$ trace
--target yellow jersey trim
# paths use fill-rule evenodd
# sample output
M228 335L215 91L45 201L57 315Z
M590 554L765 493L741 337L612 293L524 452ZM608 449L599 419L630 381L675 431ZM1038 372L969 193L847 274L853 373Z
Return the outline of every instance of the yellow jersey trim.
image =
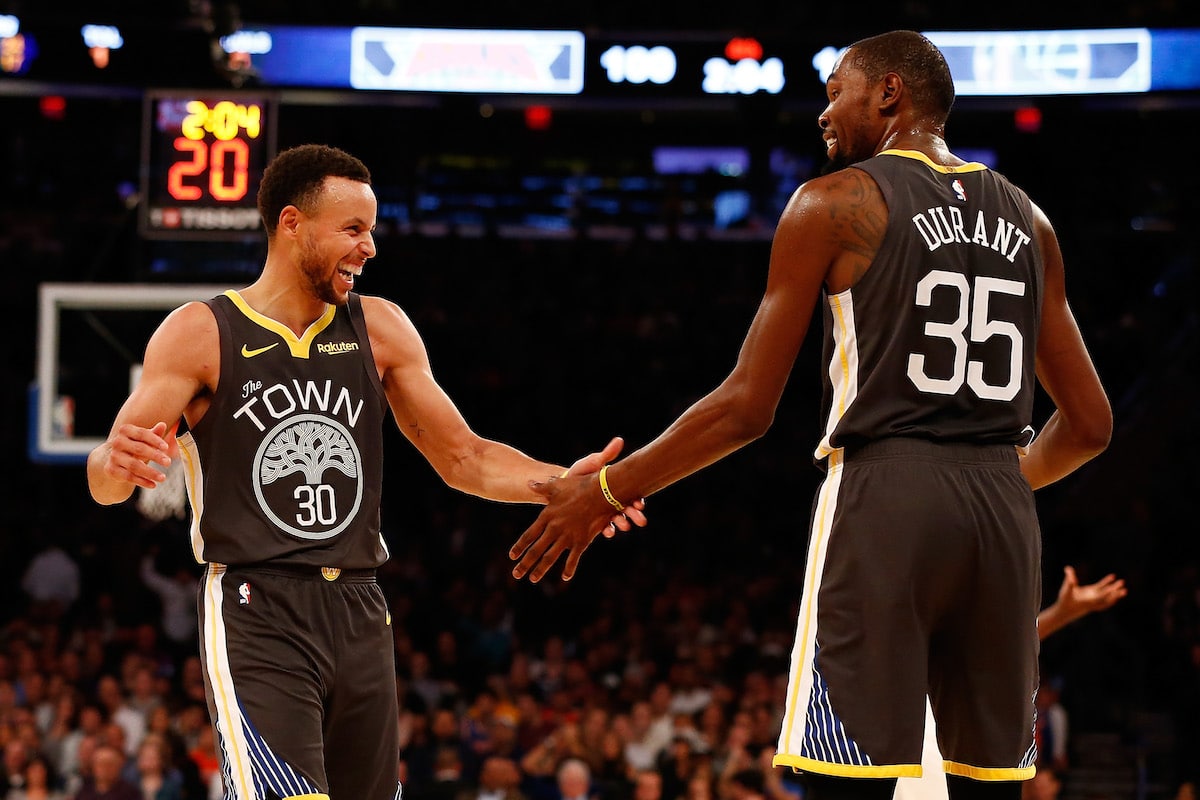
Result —
M951 761L943 761L945 773L982 781L1021 781L1028 780L1034 777L1036 770L1034 766L1014 768L990 768L978 767Z
M773 757L773 766L787 766L796 770L838 777L866 778L921 777L922 769L921 764L902 764L867 766L829 763L798 756L779 754Z
M230 289L223 292L246 317L260 326L279 335L288 346L293 357L305 359L309 358L312 342L318 334L331 324L336 313L336 306L327 305L325 312L306 329L303 335L299 337L287 326L254 310L241 296L236 290ZM250 351L255 355L260 351Z
M892 155L914 159L922 162L932 169L941 173L950 174L981 171L989 169L985 164L978 162L969 162L962 165L952 166L938 164L934 162L925 154L919 151L900 149L887 149L878 155Z
M287 796L284 800L329 800L329 795L322 793L310 793L308 794Z
M823 548L832 526L832 519L826 522L830 504L836 502L836 494L837 488L830 482L839 478L842 464L843 448L838 448L829 454L826 479L819 492L819 506L817 520L813 528L812 536L819 537L816 550ZM808 604L801 609L804 629L797 635L807 649L810 638L809 633L813 619L812 603L815 598L816 570L812 570L806 578L808 584L801 598L808 598ZM788 703L788 710L784 724L785 739L790 739L795 722L795 717L800 703L799 692L801 687L798 679ZM795 767L784 759L795 758L808 761L797 756L776 755L773 763L777 765L784 764Z

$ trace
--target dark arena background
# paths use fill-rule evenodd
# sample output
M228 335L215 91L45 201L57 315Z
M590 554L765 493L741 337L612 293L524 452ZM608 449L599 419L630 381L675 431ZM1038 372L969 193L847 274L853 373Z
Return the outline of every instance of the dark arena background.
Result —
M398 301L424 335L436 376L478 432L564 464L620 435L637 448L728 374L763 289L772 230L788 195L823 164L816 118L825 104L821 72L854 39L899 27L940 34L960 91L946 134L952 150L1000 170L1026 189L1055 224L1067 262L1068 295L1115 409L1116 434L1104 455L1040 495L1045 603L1052 601L1068 564L1088 583L1115 572L1129 595L1043 643L1044 719L1069 719L1043 735L1066 797L1102 800L1194 798L1200 754L1200 600L1197 245L1200 186L1200 16L1194 3L1166 0L1105 4L899 2L895 4L505 2L465 6L397 0L98 3L0 0L0 264L6 277L3 418L5 475L0 554L9 568L0 617L0 733L8 776L40 750L67 786L73 774L67 742L85 726L78 709L98 704L111 722L133 707L169 734L187 798L212 796L192 633L151 574L197 578L184 519L92 504L81 463L126 394L152 327L190 292L250 283L266 252L253 208L254 186L272 152L309 141L342 146L368 163L380 201L377 250L357 289ZM434 766L457 763L458 789L475 786L484 754L510 755L529 800L557 797L533 756L551 734L576 731L600 800L629 798L630 710L642 701L677 710L676 741L658 762L665 799L703 797L687 780L698 771L721 800L742 800L731 772L749 767L771 800L800 795L802 787L755 757L773 746L802 576L818 434L819 335L808 339L770 433L722 462L649 499L650 526L589 549L574 582L515 583L506 553L536 509L492 504L450 491L395 430L389 430L383 521L392 556L380 575L393 609L405 738L401 767L412 797L450 797ZM112 734L134 753L137 722Z

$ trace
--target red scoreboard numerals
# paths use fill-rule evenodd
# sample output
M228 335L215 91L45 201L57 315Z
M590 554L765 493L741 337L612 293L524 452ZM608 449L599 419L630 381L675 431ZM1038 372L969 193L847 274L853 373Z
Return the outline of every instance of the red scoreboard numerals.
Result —
M207 167L207 145L202 141L195 141L182 137L174 139L174 149L180 153L192 153L192 159L174 162L169 169L167 185L169 194L177 200L186 201L199 200L204 193L199 186L185 184L185 179L200 175Z
M205 170L209 169L207 190L213 198L220 201L236 202L245 197L248 191L250 155L247 143L243 139L217 140L210 145L178 136L172 145L179 154L191 154L189 159L177 161L168 169L167 187L170 195L179 201L192 201L201 199L204 191L200 186L188 183L186 179L202 176Z
M237 202L246 196L249 186L250 152L246 139L257 139L261 133L262 108L254 104L239 104L226 100L218 102L210 109L204 101L194 100L187 103L187 114L180 126L181 135L173 140L173 148L183 158L174 162L168 170L167 187L169 195L179 201L195 201L203 198L205 190L216 201ZM202 178L207 170L207 186ZM206 140L210 133L214 141Z

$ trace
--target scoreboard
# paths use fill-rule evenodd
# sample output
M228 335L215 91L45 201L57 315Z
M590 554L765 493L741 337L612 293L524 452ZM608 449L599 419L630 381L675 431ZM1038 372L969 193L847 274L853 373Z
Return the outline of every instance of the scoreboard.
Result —
M152 91L146 94L144 109L140 233L150 239L240 239L259 235L260 221L256 203L257 185L274 151L275 129L275 104L268 93Z
M772 33L761 38L742 34L619 34L566 31L501 31L401 28L312 28L269 26L253 31L243 31L220 40L225 52L245 60L264 85L419 92L455 92L480 94L577 95L583 98L667 99L709 102L722 95L772 95L814 103L824 103L824 80L841 47L850 43ZM1093 30L973 31L925 32L945 52L959 96L1021 96L1055 94L1122 94L1200 88L1200 30L1130 28Z
M240 54L264 84L274 86L442 93L506 94L621 98L656 97L683 99L742 94L778 94L791 90L789 70L795 68L798 91L821 96L824 88L808 60L793 43L761 40L748 36L650 36L615 37L571 31L498 31L402 28L329 28L271 26L226 37L220 42L227 53Z

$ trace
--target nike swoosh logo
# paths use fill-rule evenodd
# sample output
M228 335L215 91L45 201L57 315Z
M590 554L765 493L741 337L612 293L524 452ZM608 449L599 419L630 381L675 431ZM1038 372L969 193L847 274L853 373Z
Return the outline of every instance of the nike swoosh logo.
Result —
M276 347L279 343L278 342L259 348L253 349L249 349L247 345L243 344L241 351L241 355L246 358L251 358L266 352Z

